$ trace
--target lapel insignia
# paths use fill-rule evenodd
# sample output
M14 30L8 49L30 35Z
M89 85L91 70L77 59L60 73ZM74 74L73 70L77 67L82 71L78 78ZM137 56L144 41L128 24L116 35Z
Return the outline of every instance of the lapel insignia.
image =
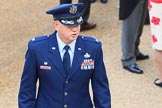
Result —
M84 56L84 58L90 58L90 54L86 53Z
M80 48L78 48L78 50L83 50Z
M94 60L90 59L85 59L81 64L81 70L87 70L94 69Z
M52 47L52 50L55 50L56 48L57 47Z

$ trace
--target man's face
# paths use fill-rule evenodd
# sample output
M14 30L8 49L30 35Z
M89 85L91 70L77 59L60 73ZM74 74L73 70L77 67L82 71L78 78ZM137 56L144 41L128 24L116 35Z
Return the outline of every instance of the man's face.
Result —
M80 32L80 25L76 26L71 26L73 27L69 26L66 26L62 24L58 21L54 21L53 24L58 33L58 35L62 41L66 44L68 44L77 39L78 36Z

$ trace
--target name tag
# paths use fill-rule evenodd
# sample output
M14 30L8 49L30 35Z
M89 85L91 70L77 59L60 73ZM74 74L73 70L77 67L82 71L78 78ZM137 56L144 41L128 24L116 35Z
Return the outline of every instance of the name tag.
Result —
M51 70L51 66L40 66L40 69L45 70Z

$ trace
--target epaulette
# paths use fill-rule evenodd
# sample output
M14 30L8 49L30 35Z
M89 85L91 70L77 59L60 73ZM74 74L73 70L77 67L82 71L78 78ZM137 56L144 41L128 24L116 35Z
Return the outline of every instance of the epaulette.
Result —
M49 35L45 36L39 36L32 39L30 40L33 42L35 42L43 40L48 39Z
M86 41L97 43L100 43L100 41L95 38L87 36L82 36L81 38Z

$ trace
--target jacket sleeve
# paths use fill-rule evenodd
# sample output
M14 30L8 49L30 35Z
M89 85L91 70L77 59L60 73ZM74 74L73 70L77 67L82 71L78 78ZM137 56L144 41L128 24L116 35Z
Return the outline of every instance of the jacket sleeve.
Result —
M103 60L103 55L101 45L100 43L100 46L98 50L96 59L95 60L95 67L92 79L92 83L93 97L95 108L111 108L111 99L109 87L108 79L107 77L105 68Z
M18 97L18 102L19 108L35 108L36 102L36 91L37 75L37 69L36 58L32 50L32 42L29 42L27 51L25 57L25 62L23 71L21 79L19 92Z
M133 11L140 0L120 0L119 3L119 20L124 20L130 16L130 15Z

